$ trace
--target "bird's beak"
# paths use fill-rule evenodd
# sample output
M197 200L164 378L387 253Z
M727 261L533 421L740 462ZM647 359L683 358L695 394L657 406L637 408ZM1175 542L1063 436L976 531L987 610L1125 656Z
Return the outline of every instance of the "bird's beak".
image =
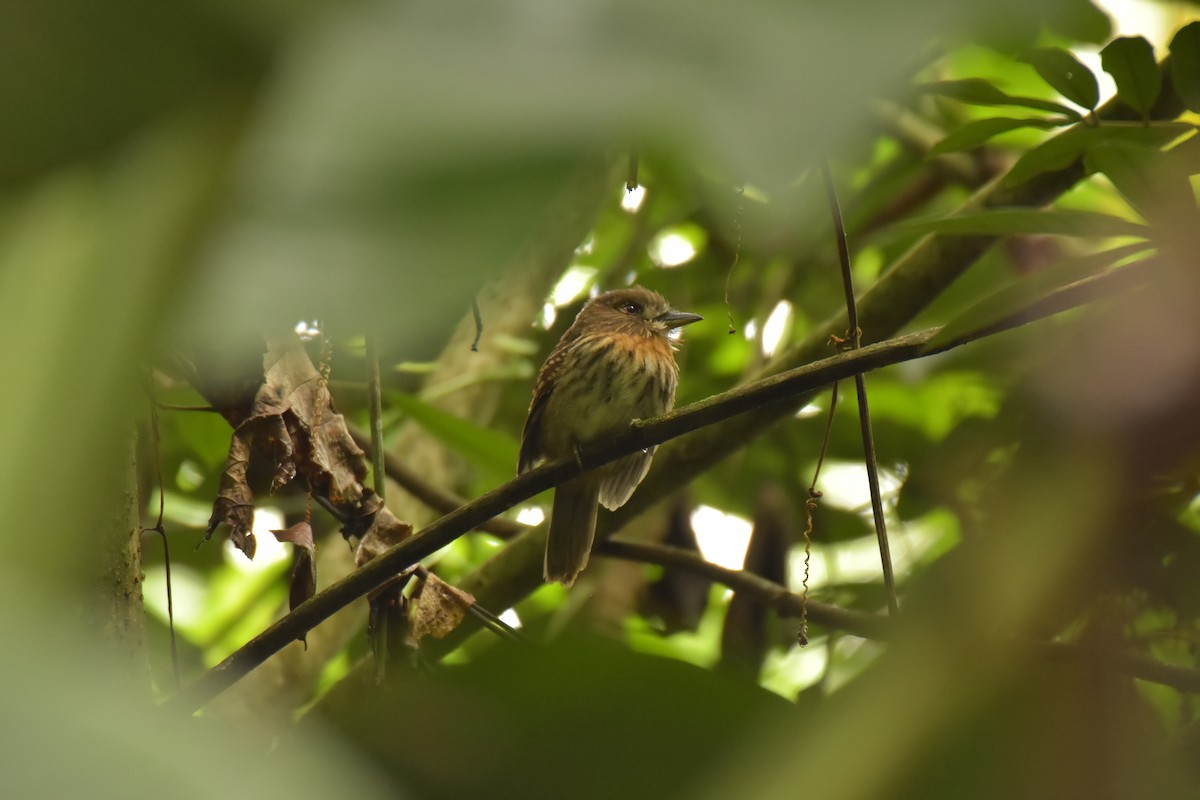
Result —
M694 313L677 311L671 310L659 315L655 318L655 322L661 323L668 329L675 329L704 319L699 315Z

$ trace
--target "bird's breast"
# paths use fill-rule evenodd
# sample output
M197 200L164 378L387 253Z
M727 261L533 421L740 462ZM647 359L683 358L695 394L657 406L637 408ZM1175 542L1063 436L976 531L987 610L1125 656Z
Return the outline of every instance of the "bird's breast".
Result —
M647 419L664 413L673 407L677 378L677 369L670 343L663 337L646 337L628 334L610 333L580 339L565 356L545 412L543 438L545 455L558 458L571 453L575 445L591 443L624 430L634 419Z

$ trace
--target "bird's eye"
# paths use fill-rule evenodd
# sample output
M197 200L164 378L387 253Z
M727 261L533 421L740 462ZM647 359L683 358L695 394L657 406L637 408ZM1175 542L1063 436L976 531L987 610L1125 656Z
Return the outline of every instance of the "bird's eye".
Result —
M628 302L619 307L621 311L628 314L639 314L641 311L641 307L636 303L632 302Z

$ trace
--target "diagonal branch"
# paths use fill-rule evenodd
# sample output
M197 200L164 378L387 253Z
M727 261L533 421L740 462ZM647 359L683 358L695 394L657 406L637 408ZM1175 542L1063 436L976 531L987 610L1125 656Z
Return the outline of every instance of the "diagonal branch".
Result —
M806 599L783 586L746 570L733 570L708 561L693 551L665 545L610 539L596 545L593 552L605 556L685 570L712 580L755 599L785 618L801 618L807 601L807 618L816 624L873 640L889 640L892 624L888 618L869 613L840 608L835 606Z
M1067 286L1035 306L984 332L973 333L934 349L927 347L940 329L927 330L830 357L726 392L652 420L635 423L626 432L582 453L580 458L569 457L541 465L438 519L419 533L384 552L357 571L319 593L276 622L183 691L169 699L163 706L189 712L201 707L276 652L358 598L391 580L394 576L520 502L589 470L625 456L773 403L786 403L828 384L867 371L951 349L990 333L1020 325L1076 305L1118 279L1127 280L1130 274L1143 275L1142 265L1132 265Z
M881 559L882 573L888 604L889 614L894 618L898 613L898 600L878 474L878 466L864 375L855 375L855 380L865 465L868 479L873 517ZM843 282L849 326L847 337L850 349L861 348L861 338L848 244L841 209L828 160L822 164L822 174L832 218Z
M781 617L800 618L806 601L786 587L745 571L729 569L707 561L693 552L681 548L618 540L609 540L596 545L596 552L611 557L683 569L705 577L752 597L775 610ZM1016 644L1038 657L1063 662L1104 663L1121 674L1170 687L1182 692L1200 693L1200 670L1173 665L1135 654L1071 643L1022 639ZM841 608L807 600L808 618L826 627L870 639L885 640L890 638L894 623L885 617Z

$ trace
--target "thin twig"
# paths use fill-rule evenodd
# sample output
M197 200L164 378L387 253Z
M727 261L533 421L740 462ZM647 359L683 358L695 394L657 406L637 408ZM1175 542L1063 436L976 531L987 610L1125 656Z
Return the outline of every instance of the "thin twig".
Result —
M164 554L164 574L166 589L170 652L175 689L178 691L182 684L178 647L173 615L173 590L169 546L164 524L165 502L165 493L162 462L160 420L158 414L159 404L155 395L153 379L147 372L145 385L149 401L152 446L154 457L154 463L158 492L158 511L155 525L150 528L143 528L141 533L154 532L158 533L162 542Z
M519 503L595 467L777 401L793 398L855 374L949 350L992 333L1016 327L1077 305L1105 291L1127 288L1133 280L1147 280L1144 262L1091 277L1064 287L1004 320L936 347L928 347L941 329L931 329L846 352L756 381L650 420L635 423L629 429L580 454L545 463L443 516L414 536L398 544L343 579L321 591L260 633L191 685L165 702L163 706L184 713L194 712L283 647L340 610L414 564Z
M368 395L371 432L370 450L373 464L373 482L376 494L386 504L387 462L383 439L381 387L377 336L373 328L367 336ZM490 611L472 601L467 610L480 621L486 628L511 641L525 641L518 632ZM473 302L472 307L475 315L477 335L471 350L475 350L482 331L482 323L477 303ZM449 508L441 509L444 513L466 503L456 498L441 498L452 503ZM429 571L422 565L418 565L416 573L423 579L428 577ZM395 465L400 466L398 458Z
M727 271L724 286L724 301L728 318L728 335L736 334L737 330L735 325L729 297L730 284L734 271L739 263L742 244L742 218L744 210L744 198L745 190L744 186L738 186L738 200L734 220L734 230L735 238L733 259Z
M164 575L166 586L169 633L170 651L174 684L177 691L181 687L182 682L177 640L173 617L173 597L171 567L171 559L167 535L160 522L156 527L146 530L155 532L159 535L162 542L164 554Z
M481 311L477 300L473 299L471 305L472 314L475 327L475 336L470 347L471 352L478 352L478 345L481 339L483 332L483 321Z
M375 678L377 683L383 684L391 661L389 633L396 623L403 622L406 626L408 605L402 593L408 582L409 575L402 575L369 594L368 635L376 667ZM386 477L383 464L384 450L378 337L375 326L370 324L366 336L367 388L371 442L373 485L379 500L386 506ZM427 569L418 563L417 570L423 580L428 576ZM473 301L472 308L477 309Z
M856 388L865 462L889 612L894 617L899 613L894 574L878 476L878 468L864 377L861 373L854 375ZM822 171L837 243L849 323L848 337L851 349L858 350L861 346L861 336L845 227L830 168L827 161L822 161Z
M823 496L816 487L831 438L832 430L839 394L839 383L835 382L831 387L830 402L825 429L812 480L807 491L807 497L804 504L806 521L803 537L805 545L804 569L802 584L802 610L798 635L798 642L802 647L808 645L808 628L807 605L811 560L812 536L814 529L814 513L818 499Z
M872 511L879 548L889 612L893 617L899 613L895 579L891 557L878 474L878 466L864 378L856 374L855 379L866 468L871 499Z
M374 489L380 500L386 503L386 477L384 459L385 452L383 438L381 388L378 339L376 330L372 327L368 332L366 338L366 355L368 374L368 385L367 389L370 425L371 459L373 470L373 483Z
M497 615L474 602L468 606L468 611L480 621L485 627L503 638L516 643L529 644L529 641L516 630L505 622Z
M321 340L321 352L318 367L318 396L324 395L329 402L330 400L328 387L331 374L333 350L332 341L325 327L318 322ZM304 522L311 526L314 491L311 476L306 475L306 483L307 487L304 514ZM318 440L317 433L320 429L323 413L326 403L318 403L316 407L312 422L312 446L316 449ZM306 650L307 641L301 637Z
M185 412L219 413L218 409L210 405L184 405L174 404L157 401L154 404L157 409Z
M597 544L594 552L609 557L681 569L707 578L753 598L770 607L783 617L797 617L803 612L804 600L783 586L749 572L729 569L707 561L693 551L664 545L611 539ZM1200 693L1200 670L1172 665L1134 654L1072 643L1018 639L1015 646L1029 649L1036 656L1061 661L1083 661L1091 665L1103 663L1128 676L1167 686L1182 692ZM895 622L886 617L808 601L809 614L815 622L833 630L875 640L889 640Z
M724 585L736 592L748 596L788 618L800 618L804 612L805 602L803 598L781 585L749 571L729 569L708 561L694 551L672 546L614 539L610 539L596 544L593 552L604 556L681 569ZM846 609L809 600L808 613L812 622L869 639L884 640L890 638L891 623L887 618L870 613Z

